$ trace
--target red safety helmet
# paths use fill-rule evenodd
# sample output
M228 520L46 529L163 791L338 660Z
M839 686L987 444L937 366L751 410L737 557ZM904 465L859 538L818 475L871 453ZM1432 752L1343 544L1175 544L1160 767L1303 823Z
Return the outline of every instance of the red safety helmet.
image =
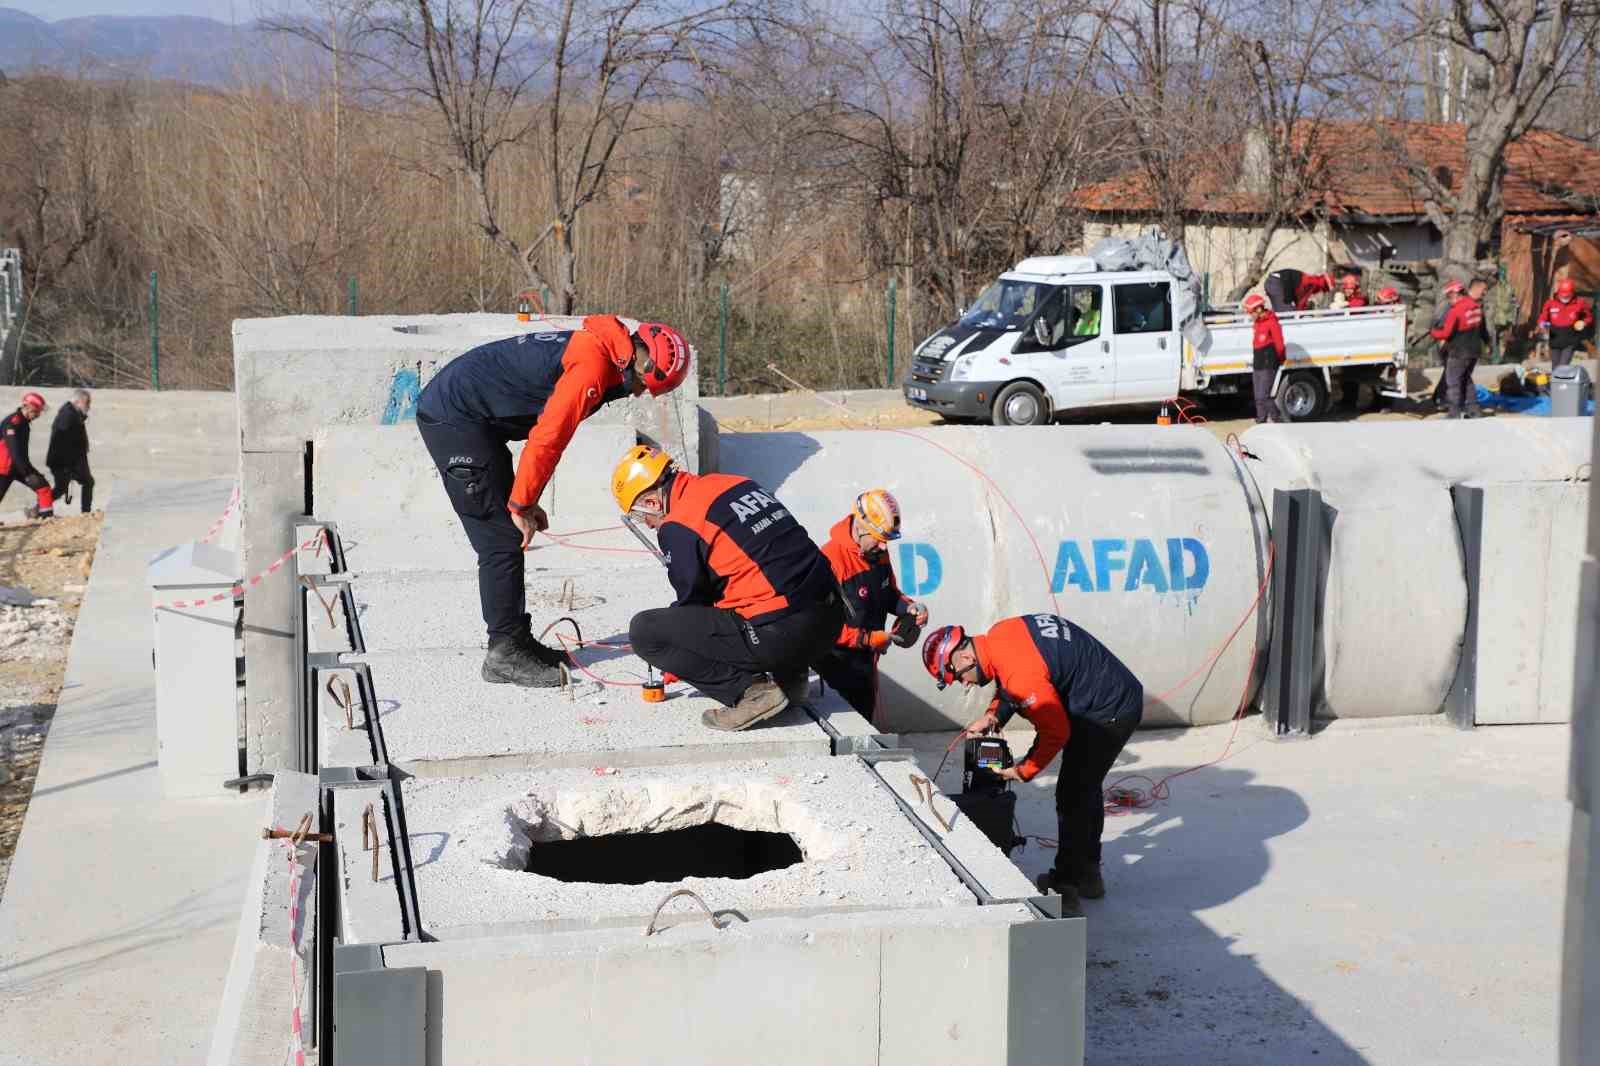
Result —
M923 641L922 654L924 666L934 679L938 689L942 690L956 679L950 668L949 661L952 654L967 638L963 628L958 625L947 625L931 631Z
M1360 280L1356 275L1350 274L1344 274L1341 279L1341 286L1347 291L1353 290L1359 288Z
M1450 279L1445 282L1442 288L1442 294L1447 295L1464 292L1465 288L1464 283L1457 279Z
M649 365L639 376L652 396L660 396L678 387L685 379L690 368L691 350L682 334L671 327L660 323L640 323L636 334L647 346Z
M23 394L21 401L22 406L31 406L42 412L48 406L43 396L39 393L31 391Z
M1266 308L1268 305L1268 299L1261 293L1251 293L1245 297L1242 303L1242 307L1245 312L1249 313Z
M1400 298L1397 289L1390 287L1386 287L1379 290L1376 295L1377 301L1381 304L1385 304L1398 303Z
M1569 278L1562 278L1555 287L1555 295L1560 299L1564 301L1570 300L1575 294L1575 286L1573 281Z

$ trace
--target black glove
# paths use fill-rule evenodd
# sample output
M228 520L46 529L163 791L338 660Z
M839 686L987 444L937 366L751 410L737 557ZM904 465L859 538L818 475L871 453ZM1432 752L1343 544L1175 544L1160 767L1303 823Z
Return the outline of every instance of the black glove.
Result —
M912 614L908 613L899 616L891 632L891 641L896 645L903 648L911 647L917 643L923 628L916 623Z

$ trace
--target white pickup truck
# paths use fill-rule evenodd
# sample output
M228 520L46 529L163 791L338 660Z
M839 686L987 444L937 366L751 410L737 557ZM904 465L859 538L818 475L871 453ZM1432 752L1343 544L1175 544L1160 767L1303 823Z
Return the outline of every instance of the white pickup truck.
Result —
M1173 315L1174 278L1164 271L1102 272L1088 257L1054 256L1027 258L988 287L958 321L927 338L915 349L912 370L902 386L907 403L958 420L984 420L999 425L1045 424L1059 413L1097 407L1158 404L1181 396L1251 396L1252 323L1236 308L1204 313L1208 336L1199 347L1187 341ZM1395 305L1279 314L1288 352L1274 388L1285 417L1295 422L1323 416L1335 396L1354 396L1361 387L1395 396L1403 383L1406 360L1405 307Z

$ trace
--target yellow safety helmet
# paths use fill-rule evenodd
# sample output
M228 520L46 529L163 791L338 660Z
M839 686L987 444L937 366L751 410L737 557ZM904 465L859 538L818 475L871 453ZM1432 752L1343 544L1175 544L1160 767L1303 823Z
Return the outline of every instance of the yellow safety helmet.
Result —
M900 510L894 497L886 489L872 489L858 495L852 507L853 517L864 526L875 539L882 543L900 538Z
M636 445L627 452L615 468L612 479L612 493L619 507L624 514L631 511L639 495L656 485L671 466L670 456L658 449L645 445Z

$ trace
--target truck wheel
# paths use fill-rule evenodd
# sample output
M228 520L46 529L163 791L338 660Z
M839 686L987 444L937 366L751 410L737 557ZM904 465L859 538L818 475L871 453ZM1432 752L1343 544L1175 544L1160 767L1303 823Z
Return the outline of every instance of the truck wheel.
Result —
M1285 376L1277 397L1280 410L1289 422L1300 422L1314 420L1325 414L1328 404L1328 393L1326 385L1320 373L1313 371L1298 371Z
M1034 385L1025 381L1017 381L1002 388L994 399L992 421L995 426L1029 425L1041 425L1047 423L1049 416L1048 405L1042 392Z

